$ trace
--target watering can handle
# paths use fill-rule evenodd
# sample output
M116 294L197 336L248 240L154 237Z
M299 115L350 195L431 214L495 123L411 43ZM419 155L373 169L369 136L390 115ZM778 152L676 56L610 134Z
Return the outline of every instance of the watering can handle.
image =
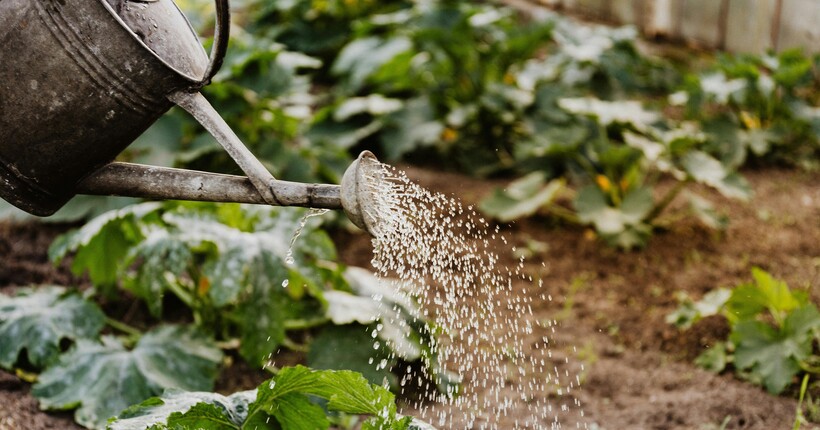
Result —
M229 39L230 27L230 19L229 0L215 0L216 17L214 30L213 43L210 54L210 61L203 78L194 88L196 90L208 85L213 77L219 70L222 65L227 48Z

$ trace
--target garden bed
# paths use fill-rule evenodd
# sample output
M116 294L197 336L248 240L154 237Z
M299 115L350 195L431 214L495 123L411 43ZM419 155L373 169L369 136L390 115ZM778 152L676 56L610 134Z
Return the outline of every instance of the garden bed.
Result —
M692 219L674 222L669 229L653 236L644 250L625 252L606 247L585 229L549 226L549 222L538 217L514 223L504 230L512 245L531 252L524 270L543 279L554 301L540 303L533 308L540 318L559 320L553 351L557 360L569 356L571 370L580 370L581 390L573 392L583 404L584 422L608 429L761 429L790 428L795 418L796 401L791 392L777 398L731 374L715 375L693 366L691 360L729 332L718 318L706 318L684 333L665 322L666 315L676 308L675 292L682 291L697 299L718 286L730 287L749 280L752 266L759 266L795 288L807 288L820 284L820 174L770 168L744 172L756 195L749 204L710 195L729 216L731 223L723 234L705 228ZM67 227L47 225L0 224L0 292L10 293L15 287L32 283L83 283L71 276L65 265L55 268L45 255L51 239ZM11 373L0 372L0 429L76 428L69 414L48 414L38 411L35 400L29 395L30 386ZM431 190L453 195L472 205L501 182L473 179L449 173L406 167L409 176ZM335 236L342 262L367 267L373 254L368 236L340 233ZM224 370L216 388L223 393L255 387L266 375L241 364ZM506 247L497 250L507 264L513 265L516 258ZM565 428L575 428L576 413L561 421ZM451 428L462 428L454 416ZM500 425L511 424L516 417L511 416ZM813 301L817 303L817 291L811 290ZM551 399L555 406L563 401Z

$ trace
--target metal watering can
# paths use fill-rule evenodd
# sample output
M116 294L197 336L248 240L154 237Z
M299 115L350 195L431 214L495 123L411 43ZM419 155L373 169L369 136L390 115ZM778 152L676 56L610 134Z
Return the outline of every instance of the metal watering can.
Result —
M347 169L341 185L307 184L277 180L257 160L198 91L209 82L220 67L227 47L230 21L228 0L217 0L213 47L209 58L184 15L171 0L0 0L0 183L0 197L19 208L38 216L50 216L76 194L115 195L146 198L248 203L342 209L355 224L372 233L378 220L372 215L378 192L369 182L379 177L379 163L371 153L365 152ZM248 177L116 162L112 160L175 103L187 111L217 139Z

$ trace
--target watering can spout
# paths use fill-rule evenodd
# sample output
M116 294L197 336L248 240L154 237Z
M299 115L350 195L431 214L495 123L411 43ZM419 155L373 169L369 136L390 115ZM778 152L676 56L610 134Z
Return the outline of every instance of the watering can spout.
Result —
M117 162L107 164L86 177L77 185L76 192L80 194L125 196L157 200L180 200L263 204L343 210L354 224L373 235L378 221L374 215L377 196L374 191L378 188L373 182L377 177L380 164L372 153L364 151L345 172L341 185L303 183L280 180L271 177L264 186L266 193L260 193L254 181L247 177L181 169Z

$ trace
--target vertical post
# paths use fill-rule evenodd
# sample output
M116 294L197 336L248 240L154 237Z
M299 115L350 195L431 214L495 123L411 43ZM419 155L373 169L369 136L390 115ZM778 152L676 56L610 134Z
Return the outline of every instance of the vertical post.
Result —
M781 20L783 4L783 0L776 0L774 12L771 23L771 33L770 33L772 49L776 52L780 51L779 42L779 36L781 24Z
M721 0L718 21L717 23L718 27L718 31L717 48L722 49L726 49L726 40L728 19L730 0Z

